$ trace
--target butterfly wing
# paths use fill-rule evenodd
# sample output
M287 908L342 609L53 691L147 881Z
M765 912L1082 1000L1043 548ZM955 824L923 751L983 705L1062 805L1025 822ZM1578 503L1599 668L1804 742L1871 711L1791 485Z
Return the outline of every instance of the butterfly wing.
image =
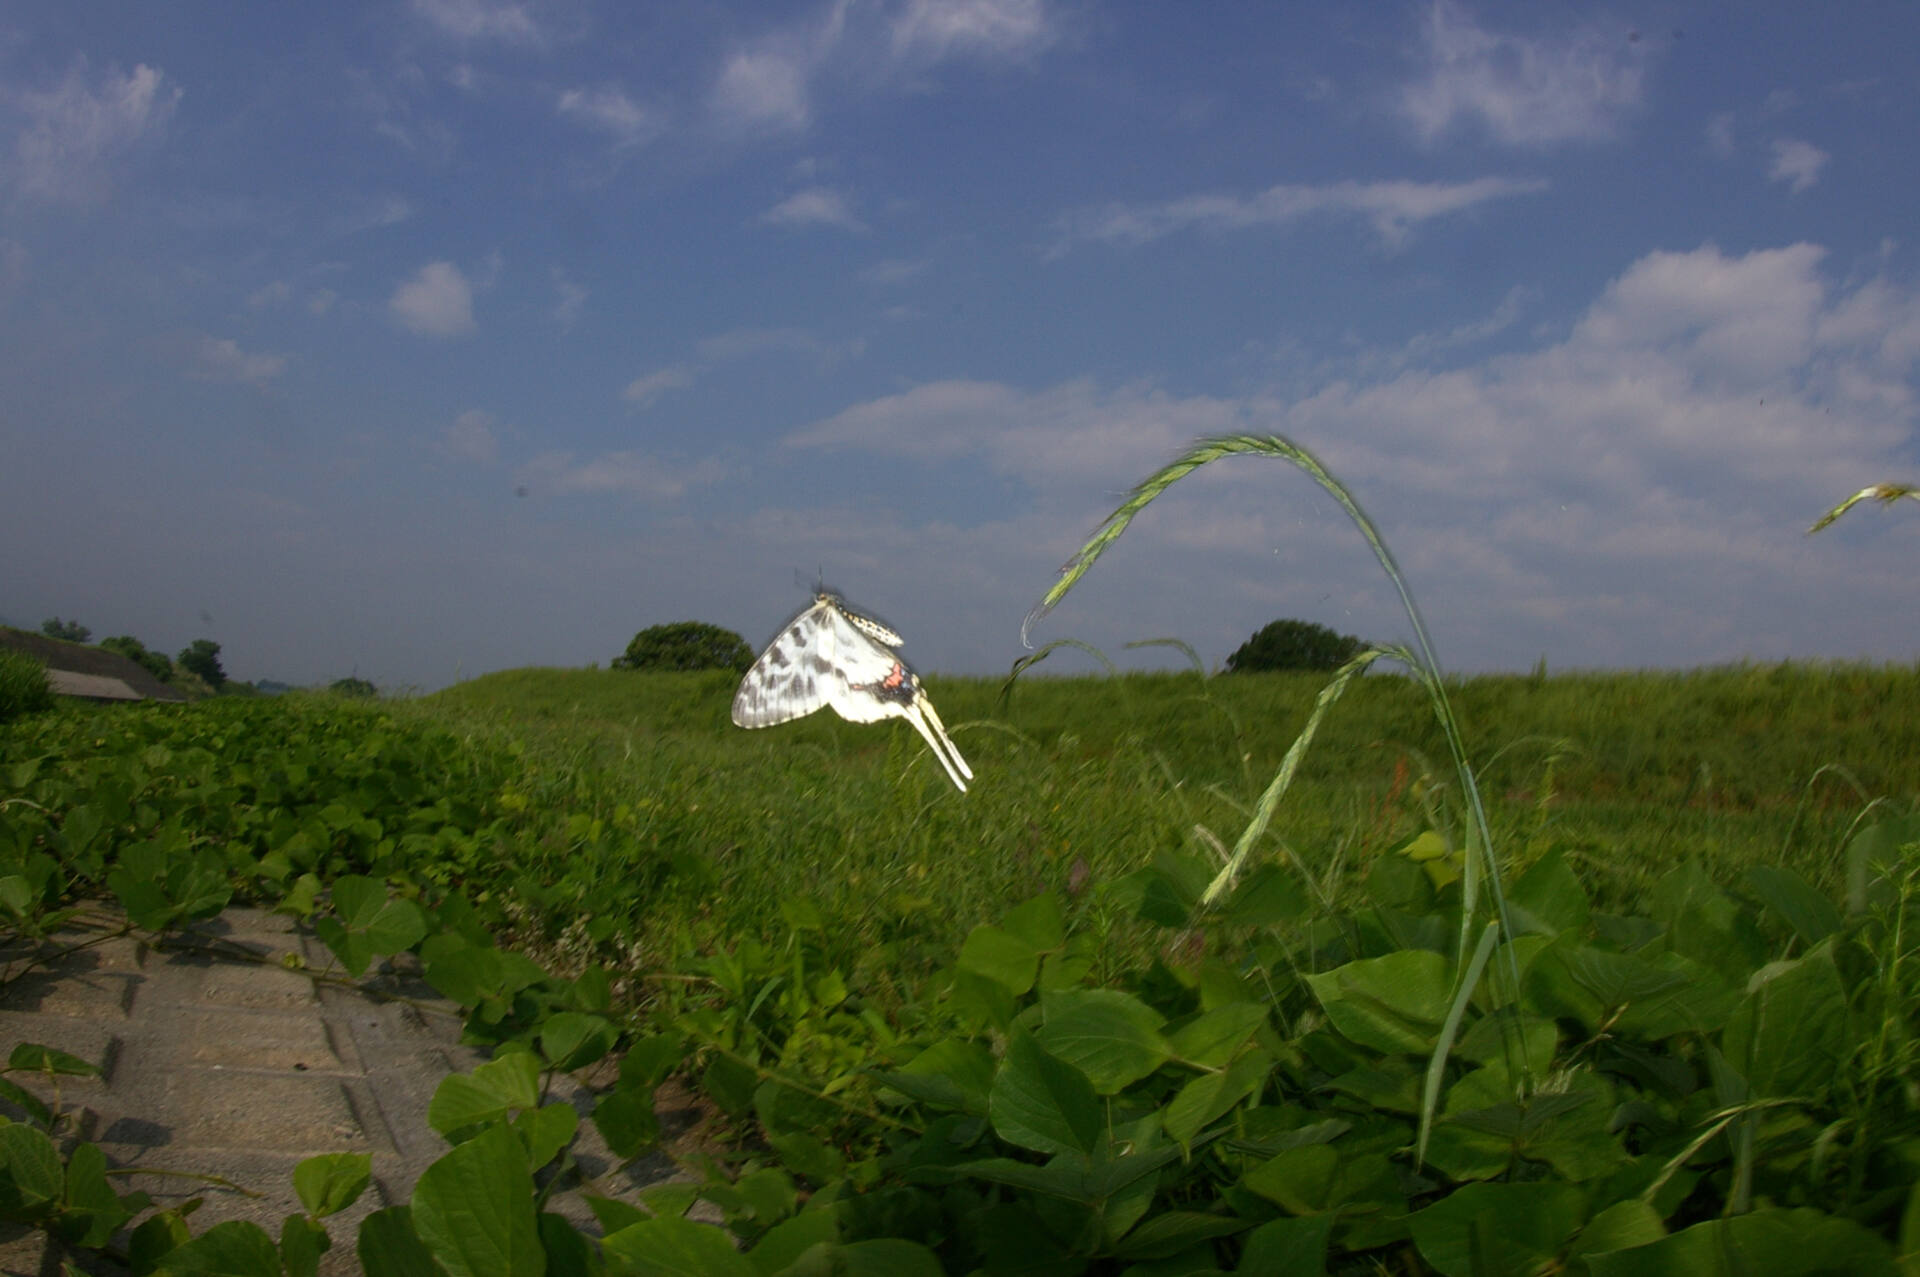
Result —
M908 682L918 684L912 673L893 652L856 623L855 618L831 603L824 603L827 615L822 624L830 629L834 660L832 671L826 677L831 690L827 701L843 719L858 723L873 723L889 717L904 717L909 698L905 691Z
M824 602L816 602L782 627L743 678L732 704L732 722L743 728L763 728L803 717L831 703L838 689L835 671L836 612Z

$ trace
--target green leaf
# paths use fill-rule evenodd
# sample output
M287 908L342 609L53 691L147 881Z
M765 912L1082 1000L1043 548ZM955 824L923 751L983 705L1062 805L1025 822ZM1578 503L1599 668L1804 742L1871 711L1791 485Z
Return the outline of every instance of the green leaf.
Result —
M1221 920L1232 925L1256 927L1272 927L1300 916L1310 907L1310 899L1298 876L1271 862L1257 866L1240 884L1222 909Z
M569 1104L555 1103L521 1112L512 1124L526 1149L529 1166L536 1171L545 1166L571 1142L578 1128L579 1114Z
M539 1277L544 1270L544 1255L537 1236L533 1183L523 1145L505 1125L494 1125L475 1138L454 1148L426 1169L417 1182L411 1203L413 1227L422 1243L454 1277Z
M1189 1144L1202 1130L1261 1089L1272 1072L1274 1061L1266 1052L1257 1050L1243 1055L1222 1072L1204 1074L1188 1082L1167 1105L1162 1117L1167 1134L1183 1145Z
M989 1117L996 1132L1011 1144L1045 1153L1072 1152L1089 1153L1096 1147L1103 1124L1101 1104L1091 1082L1082 1071L1048 1053L1025 1032L1016 1030L1009 1040L1006 1054L994 1082L989 1101Z
M1113 1252L1116 1257L1125 1260L1149 1260L1169 1258L1187 1250L1199 1243L1245 1231L1252 1225L1250 1220L1197 1211L1170 1210L1150 1217L1129 1231Z
M1757 973L1747 995L1725 1026L1721 1053L1746 1078L1754 1096L1812 1095L1830 1085L1839 1067L1853 1049L1848 1036L1846 991L1829 944L1824 943L1797 961L1770 964Z
M1315 1215L1302 1218L1274 1220L1258 1227L1246 1239L1237 1269L1241 1274L1261 1274L1265 1277L1325 1277L1328 1241L1335 1219L1333 1215Z
M760 1273L771 1277L796 1262L805 1251L817 1245L838 1243L839 1237L839 1223L837 1213L831 1210L814 1210L794 1216L772 1227L749 1252L748 1258Z
M1646 1245L1667 1236L1660 1213L1648 1202L1636 1197L1615 1202L1594 1214L1582 1230L1571 1251L1576 1257Z
M1413 1241L1428 1264L1447 1277L1471 1277L1490 1272L1534 1272L1556 1257L1581 1226L1586 1195L1576 1186L1551 1182L1468 1184L1409 1218Z
M1447 1014L1451 992L1450 963L1441 955L1425 950L1401 950L1381 957L1355 961L1325 973L1305 977L1336 1029L1357 1044L1392 1053L1428 1053Z
M157 1273L189 1277L270 1277L280 1271L280 1254L271 1236L251 1221L234 1220L217 1224L201 1235L167 1252L160 1262Z
M604 1267L592 1242L565 1217L553 1212L542 1211L537 1218L537 1231L547 1264L546 1269L548 1277L601 1277Z
M686 1055L684 1039L677 1034L658 1034L639 1039L632 1043L622 1060L619 1073L619 1086L624 1089L642 1089L650 1092L677 1069Z
M1204 1068L1221 1068L1234 1058L1260 1028L1268 1022L1268 1010L1264 1004L1247 1001L1236 1001L1214 1008L1186 1021L1167 1035L1167 1042L1175 1057L1183 1063Z
M1295 1215L1313 1215L1329 1208L1332 1183L1340 1161L1339 1153L1329 1144L1315 1143L1285 1150L1245 1174L1241 1183L1246 1189L1276 1203Z
M1112 1095L1153 1072L1171 1056L1171 1048L1159 1030L1165 1019L1131 994L1110 989L1073 989L1042 995L1043 1024L1036 1038L1049 1053L1085 1072L1099 1094Z
M410 1206L400 1205L369 1214L361 1223L357 1239L356 1254L365 1277L446 1277L447 1270L441 1266L414 1230Z
M981 1043L950 1037L930 1045L899 1071L873 1073L878 1082L932 1107L986 1116L995 1067L992 1055Z
M51 1139L38 1129L20 1124L0 1125L0 1218L30 1220L48 1212L62 1198L65 1176L60 1157Z
M93 1143L82 1143L74 1149L67 1162L63 1195L64 1210L59 1229L61 1237L81 1246L102 1247L136 1212L129 1205L140 1205L144 1199L123 1200L115 1193L106 1176L107 1165L104 1153Z
M33 1121L43 1126L49 1125L52 1120L52 1114L45 1104L31 1093L5 1078L0 1078L0 1099L13 1104L28 1114Z
M1001 928L982 923L974 928L963 943L957 962L959 969L987 979L1015 995L1024 994L1033 987L1040 960L1040 950L1029 941Z
M1584 932L1590 919L1590 906L1584 891L1558 848L1554 848L1533 865L1506 890L1508 908L1517 934L1533 933L1550 936L1565 931Z
M1059 949L1064 943L1064 926L1059 899L1049 892L1026 901L1009 912L1002 921L1002 928L1007 932L1025 941L1037 951L1043 952Z
M1838 907L1793 870L1773 865L1755 865L1746 870L1744 880L1749 890L1784 919L1806 946L1816 945L1841 928L1844 921Z
M605 1237L600 1245L611 1264L634 1277L761 1277L761 1270L735 1249L727 1234L717 1228L676 1217L661 1217L637 1223Z
M296 1192L308 1213L317 1219L327 1217L351 1206L370 1184L370 1156L366 1154L339 1153L313 1156L305 1159L295 1167L292 1178Z
M913 1241L895 1238L879 1238L840 1245L835 1252L845 1277L944 1277L945 1271L932 1251Z
M656 1144L660 1136L660 1127L651 1095L629 1090L619 1089L598 1099L592 1114L594 1124L614 1155L624 1162L635 1158Z
M1767 1208L1739 1216L1703 1222L1646 1245L1586 1256L1592 1277L1815 1277L1843 1273L1853 1277L1897 1277L1894 1253L1884 1240L1856 1224L1809 1208L1787 1210Z
M331 1247L331 1240L325 1228L307 1216L288 1215L283 1221L278 1249L280 1260L288 1277L317 1277L320 1259Z
M437 1132L444 1135L505 1116L510 1109L531 1109L539 1103L539 1061L525 1051L513 1051L476 1068L472 1074L455 1074L444 1078L437 1088L428 1109L428 1124Z
M67 1076L96 1077L102 1075L99 1067L79 1057L34 1043L19 1043L9 1054L8 1067L12 1069Z
M563 1010L550 1016L540 1028L540 1050L553 1068L566 1073L581 1069L605 1056L614 1047L619 1031L603 1016Z

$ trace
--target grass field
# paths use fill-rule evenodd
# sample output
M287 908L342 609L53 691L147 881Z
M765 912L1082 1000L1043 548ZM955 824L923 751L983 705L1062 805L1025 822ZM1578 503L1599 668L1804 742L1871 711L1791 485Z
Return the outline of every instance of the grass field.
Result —
M626 850L679 866L630 903L646 948L679 943L702 949L778 925L780 901L806 897L855 938L910 926L946 941L1033 892L1113 880L1170 849L1199 847L1198 825L1230 845L1311 708L1324 676L1155 674L1099 678L932 679L929 692L979 777L969 794L955 793L909 728L851 726L826 713L775 729L746 733L729 724L730 676L521 669L487 676L397 707L403 714L523 749L537 804L586 814L634 834ZM1920 668L1758 664L1693 671L1472 677L1450 685L1502 859L1517 870L1548 847L1561 847L1599 902L1625 905L1676 862L1693 857L1725 883L1753 863L1783 863L1830 889L1847 832L1873 802L1911 803L1920 786ZM1460 811L1443 744L1424 695L1405 677L1366 677L1331 712L1260 854L1293 853L1334 897L1351 890L1372 862L1431 827L1457 838ZM558 848L536 876L582 878L582 899L603 898L634 865L582 863L576 847Z

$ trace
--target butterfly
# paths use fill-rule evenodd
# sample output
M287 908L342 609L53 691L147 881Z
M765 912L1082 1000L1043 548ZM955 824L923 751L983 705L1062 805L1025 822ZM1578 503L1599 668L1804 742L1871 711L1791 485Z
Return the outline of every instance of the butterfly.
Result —
M776 634L742 680L732 704L732 721L742 728L760 728L787 722L829 705L848 722L873 723L892 716L906 719L923 737L955 786L964 793L973 774L948 736L916 673L895 653L905 640L885 625L852 609L840 596L821 587L811 604L788 621Z

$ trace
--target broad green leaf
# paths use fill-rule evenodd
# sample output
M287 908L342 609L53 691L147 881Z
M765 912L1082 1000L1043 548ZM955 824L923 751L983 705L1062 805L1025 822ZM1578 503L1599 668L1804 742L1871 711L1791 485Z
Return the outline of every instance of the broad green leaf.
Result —
M1830 1085L1838 1068L1853 1049L1848 1033L1846 992L1830 946L1824 942L1801 959L1768 965L1755 975L1749 993L1725 1026L1721 1053L1746 1078L1754 1096L1813 1095Z
M106 1245L112 1236L137 1212L129 1206L140 1206L143 1199L122 1200L108 1182L106 1157L98 1145L81 1142L68 1157L63 1193L64 1212L58 1230L61 1236L82 1246L98 1247Z
M1853 1277L1896 1277L1897 1269L1892 1249L1878 1236L1849 1221L1808 1208L1790 1209L1765 1208L1744 1215L1706 1221L1646 1245L1585 1256L1593 1277L1817 1277L1843 1273Z
M736 1250L727 1234L717 1228L676 1217L661 1217L636 1223L604 1238L601 1244L605 1255L615 1270L638 1277L762 1277L761 1270Z
M43 1126L48 1125L52 1120L52 1113L41 1100L16 1084L0 1076L0 1099L13 1104L28 1114L33 1121Z
M167 1252L160 1262L157 1273L182 1277L260 1277L276 1274L280 1268L280 1253L271 1236L251 1221L233 1220L215 1225L199 1236Z
M1391 1053L1428 1053L1447 1013L1451 991L1450 963L1441 955L1427 950L1401 950L1381 957L1356 961L1322 974L1306 976L1307 982L1337 1029L1355 1043Z
M1189 1144L1202 1130L1261 1089L1272 1071L1274 1060L1264 1051L1256 1050L1244 1054L1221 1072L1207 1073L1188 1081L1166 1106L1162 1118L1167 1134L1183 1145Z
M441 1266L413 1228L411 1207L400 1205L369 1214L361 1223L356 1244L356 1255L365 1277L447 1277L447 1270Z
M1025 1032L1016 1030L1009 1040L1006 1055L995 1078L989 1101L989 1117L996 1132L1010 1143L1044 1153L1091 1152L1098 1141L1103 1122L1102 1106L1092 1084L1081 1070L1047 1052Z
M1258 1002L1235 1001L1202 1013L1167 1034L1167 1042L1175 1058L1184 1063L1205 1068L1221 1068L1234 1058L1268 1019L1268 1007Z
M1058 898L1049 892L1035 897L1014 908L1002 920L1001 927L1007 932L1025 941L1037 951L1044 952L1061 948L1065 938L1061 908Z
M974 927L963 943L956 963L961 970L985 978L1015 995L1024 994L1032 988L1038 969L1041 951L1029 941L999 927L984 924Z
M51 1139L39 1129L19 1124L0 1125L0 1218L31 1219L43 1214L62 1199L65 1177L61 1160Z
M1248 1235L1239 1262L1238 1271L1247 1274L1260 1274L1264 1277L1325 1277L1328 1241L1335 1219L1333 1215L1315 1215L1301 1218L1275 1220L1262 1225Z
M546 1261L547 1277L601 1277L604 1266L593 1243L565 1217L553 1212L543 1211L536 1217L537 1232Z
M529 1166L536 1171L545 1166L571 1142L578 1128L579 1114L570 1104L554 1103L534 1109L523 1110L513 1121L513 1128L526 1148Z
M331 1248L331 1240L325 1228L307 1215L294 1214L284 1217L278 1249L279 1257L288 1277L317 1277L320 1258Z
M339 1153L313 1156L305 1159L295 1167L292 1178L296 1192L308 1213L317 1219L327 1217L351 1206L362 1194L370 1182L371 1157L367 1154Z
M454 1277L541 1277L545 1269L544 1253L538 1241L532 1178L521 1142L503 1125L495 1125L441 1157L421 1174L412 1197L412 1224L421 1242Z
M619 1073L619 1086L624 1089L642 1089L650 1092L678 1068L686 1056L684 1039L678 1035L662 1033L638 1039L631 1044L621 1062Z
M1666 926L1666 941L1670 949L1718 973L1727 982L1738 987L1766 958L1765 945L1751 916L1740 909L1695 860L1689 859L1665 874L1647 893L1646 914Z
M617 1042L618 1032L611 1022L602 1016L563 1010L552 1015L542 1024L539 1038L541 1052L552 1067L563 1073L583 1068L605 1056Z
M1577 1256L1588 1255L1646 1245L1667 1236L1661 1214L1648 1202L1636 1197L1618 1201L1596 1212L1582 1229L1570 1252Z
M1514 928L1520 934L1533 933L1550 936L1565 931L1584 932L1590 917L1590 906L1584 890L1556 847L1530 867L1507 889L1506 896Z
M817 1185L824 1185L844 1176L846 1172L846 1157L840 1150L807 1130L768 1134L766 1138L786 1168Z
M625 1201L592 1194L583 1195L599 1226L603 1236L620 1230L651 1217L643 1210Z
M1490 1272L1536 1272L1554 1258L1578 1232L1584 1216L1585 1194L1575 1186L1547 1181L1524 1183L1480 1183L1465 1185L1409 1218L1413 1240L1426 1262L1446 1277L1471 1277Z
M837 1243L839 1236L839 1223L837 1213L831 1210L815 1210L796 1215L772 1227L751 1249L747 1257L764 1277L772 1277L798 1260L803 1252L816 1245Z
M1124 1238L1112 1251L1116 1257L1125 1260L1146 1261L1169 1258L1188 1250L1197 1244L1246 1231L1254 1221L1234 1217L1196 1211L1170 1210L1151 1216L1127 1232Z
M1329 1201L1332 1182L1340 1161L1339 1153L1329 1144L1316 1143L1286 1150L1247 1172L1241 1181L1245 1188L1297 1215L1317 1214L1335 1203Z
M1113 1095L1156 1070L1172 1053L1160 1029L1165 1019L1131 994L1110 989L1072 989L1042 996L1044 1023L1036 1038L1048 1052L1080 1069L1092 1081L1098 1094Z
M655 1144L660 1137L660 1126L650 1093L626 1090L616 1090L599 1098L592 1113L593 1122L614 1155L624 1161L637 1157Z
M932 1044L901 1069L893 1072L877 1072L873 1075L877 1081L914 1099L938 1108L962 1111L982 1116L987 1114L995 1067L990 1051L977 1042L949 1037Z
M539 1096L539 1061L524 1051L513 1051L476 1068L473 1073L449 1075L437 1087L428 1111L428 1124L437 1132L444 1135L504 1116L511 1109L528 1109L537 1105Z
M841 1245L836 1248L834 1254L845 1277L944 1277L945 1271L932 1251L913 1241L895 1238L878 1238Z
M1749 890L1784 919L1805 945L1814 946L1841 928L1844 921L1838 907L1797 873L1787 868L1771 865L1754 865L1745 872L1744 880Z
M19 1043L9 1054L8 1065L10 1069L25 1070L65 1076L96 1077L102 1075L99 1067L79 1057L34 1043Z
M1298 876L1276 864L1268 863L1257 866L1245 877L1221 910L1221 920L1233 926L1272 927L1300 916L1310 907L1310 899Z

